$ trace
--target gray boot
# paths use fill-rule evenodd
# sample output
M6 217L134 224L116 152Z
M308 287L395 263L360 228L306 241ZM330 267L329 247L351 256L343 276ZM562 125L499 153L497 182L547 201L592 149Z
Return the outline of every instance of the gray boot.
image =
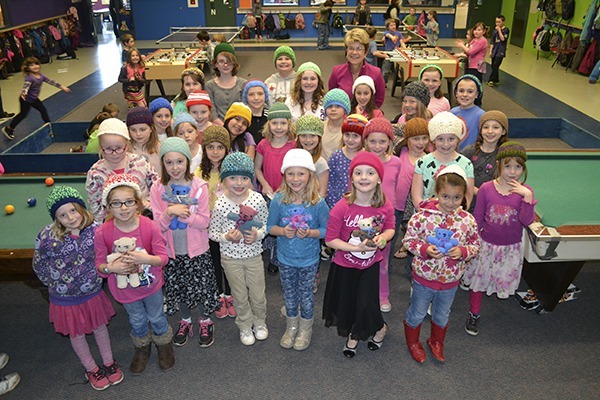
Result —
M289 349L293 347L298 331L299 320L299 316L294 317L286 317L286 321L287 327L285 332L280 341L280 345L284 348Z
M158 336L153 334L152 339L157 348L159 365L160 369L164 371L170 369L174 366L175 362L172 340L173 338L173 333L172 328L173 327L169 326L167 331L162 335Z
M311 340L312 334L312 330L314 318L309 319L305 319L301 318L299 324L299 332L294 343L294 349L299 351L304 350L309 347Z

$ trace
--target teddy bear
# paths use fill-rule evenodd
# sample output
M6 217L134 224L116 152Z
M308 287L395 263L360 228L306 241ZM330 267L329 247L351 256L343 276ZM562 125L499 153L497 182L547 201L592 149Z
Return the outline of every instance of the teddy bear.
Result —
M199 201L195 198L190 198L190 187L183 185L171 184L172 193L163 192L162 199L166 201L171 204L176 204L197 205ZM187 229L187 224L179 220L176 215L171 221L169 228L172 230L183 229Z
M367 239L367 245L370 247L376 247L372 239L380 233L381 229L380 225L381 221L381 218L377 216L373 216L368 218L364 218L358 221L358 225L359 229L353 230L351 236L359 238L361 242ZM384 248L385 244L382 243Z
M242 204L238 207L240 208L239 215L231 212L227 215L227 219L235 221L235 228L240 230L243 233L248 233L254 227L259 229L264 225L260 222L254 221L253 218L257 213L257 211L246 205Z
M458 244L458 240L452 237L454 233L453 231L441 228L434 228L435 236L427 236L427 242L431 244L436 246L441 253L445 255L450 249Z
M288 217L284 217L282 220L283 223L290 226L293 229L309 229L307 222L312 220L312 215L309 214L305 214L306 209L303 207L294 205L287 210Z
M114 241L114 245L115 251L107 256L107 262L110 263L118 259L123 256L126 252L136 250L136 238L132 237L122 237ZM129 284L134 288L140 286L140 280L139 273L136 272L128 275L129 277ZM125 289L127 286L127 275L116 274L117 286L120 289ZM146 253L146 249L137 249L145 253Z

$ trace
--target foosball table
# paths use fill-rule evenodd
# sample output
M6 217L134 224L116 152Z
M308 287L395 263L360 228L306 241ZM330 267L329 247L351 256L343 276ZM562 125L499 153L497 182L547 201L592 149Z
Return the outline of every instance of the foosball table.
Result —
M150 54L145 57L145 74L148 81L145 87L145 95L147 100L150 92L151 81L156 79L162 97L166 96L162 82L163 79L180 79L181 73L184 69L196 66L207 61L206 52L201 49L185 48L187 49L159 49Z

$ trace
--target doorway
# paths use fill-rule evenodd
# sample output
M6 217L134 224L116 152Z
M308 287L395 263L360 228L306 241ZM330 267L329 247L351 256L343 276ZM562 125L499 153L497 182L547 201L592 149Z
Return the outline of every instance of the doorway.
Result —
M496 17L501 14L502 2L497 0L470 0L468 21L467 25L467 29L471 29L476 23L481 22L490 27L490 33L494 26L494 22Z
M236 2L235 0L208 0L204 2L205 6L206 27L232 27L236 26L236 10L235 6Z
M514 15L513 19L513 23L510 36L510 44L523 48L524 43L526 38L526 30L528 21L530 4L530 0L516 0Z

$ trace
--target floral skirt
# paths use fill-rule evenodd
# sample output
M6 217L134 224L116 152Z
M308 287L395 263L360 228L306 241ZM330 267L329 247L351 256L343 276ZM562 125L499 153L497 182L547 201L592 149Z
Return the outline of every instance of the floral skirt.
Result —
M64 306L50 303L49 316L50 321L54 326L56 332L64 335L77 336L85 334L90 334L101 325L107 325L110 319L116 314L112 303L104 291L101 290L98 294L80 305Z
M523 262L523 250L521 242L510 245L494 245L481 240L480 250L477 258L468 263L466 272L463 279L465 284L470 285L470 290L483 292L489 295L496 293L498 298L504 299L514 294L519 285L520 281Z
M172 315L178 311L180 302L186 304L190 309L195 308L198 304L202 304L205 312L207 316L217 309L218 301L218 291L210 251L206 252L198 256L191 258L187 255L177 255L175 259L170 259L164 270L165 285L164 285L165 303L168 315Z

